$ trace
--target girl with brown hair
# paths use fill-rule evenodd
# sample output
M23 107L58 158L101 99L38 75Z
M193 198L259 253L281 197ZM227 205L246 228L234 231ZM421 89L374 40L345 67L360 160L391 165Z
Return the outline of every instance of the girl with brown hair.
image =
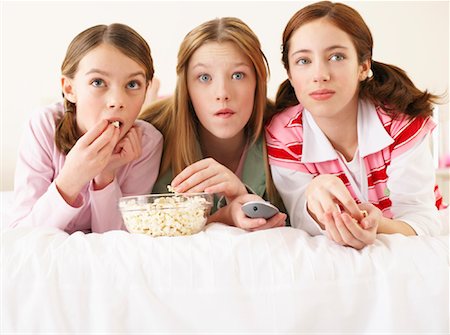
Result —
M283 35L282 60L289 78L280 85L276 100L277 113L266 128L268 151L273 178L290 216L291 224L314 235L324 233L339 244L351 246L359 249L374 242L377 233L400 233L406 235L434 234L439 229L437 208L442 207L442 198L435 192L435 181L432 157L428 146L429 134L435 126L431 114L438 97L416 88L404 71L397 67L372 60L373 42L371 32L358 12L345 4L322 1L302 8L288 22Z
M130 27L122 24L92 26L77 35L70 44L61 68L62 76L63 103L58 103L45 107L32 116L24 135L20 149L15 178L15 195L12 226L22 225L53 226L67 231L102 232L123 228L122 219L117 207L117 200L122 196L150 193L156 179L162 151L162 136L152 125L136 119L144 102L146 91L152 80L154 71L150 48L144 39Z

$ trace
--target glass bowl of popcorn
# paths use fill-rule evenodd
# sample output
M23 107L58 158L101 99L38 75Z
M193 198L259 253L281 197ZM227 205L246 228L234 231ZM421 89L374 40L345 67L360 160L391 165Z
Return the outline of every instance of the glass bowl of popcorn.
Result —
M118 205L126 227L129 232L146 234L154 237L161 236L176 236L191 235L199 232L204 228L213 203L213 198L212 194L204 193L166 193L124 197L120 198Z

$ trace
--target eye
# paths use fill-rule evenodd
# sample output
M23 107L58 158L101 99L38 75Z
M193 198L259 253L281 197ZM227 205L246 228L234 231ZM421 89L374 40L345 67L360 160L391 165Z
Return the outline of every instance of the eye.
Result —
M341 54L335 54L331 56L330 59L332 61L341 61L345 59L345 56Z
M237 73L233 73L232 78L232 79L241 80L245 77L245 74L242 72L235 72Z
M91 81L91 85L95 87L104 87L105 85L105 84L104 80L100 79L94 79Z
M211 80L211 76L207 74L202 74L198 77L201 82L207 82Z
M312 62L309 59L305 58L301 58L297 60L296 63L296 64L303 65L309 64Z
M127 88L135 90L139 89L141 87L141 83L139 81L133 80L134 81L130 81L127 85Z

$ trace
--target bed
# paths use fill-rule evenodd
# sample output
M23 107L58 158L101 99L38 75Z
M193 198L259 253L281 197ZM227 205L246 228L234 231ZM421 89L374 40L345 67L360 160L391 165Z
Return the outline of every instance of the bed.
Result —
M1 192L2 238L2 265L1 334L8 334L81 334L312 334L316 333L393 334L449 334L449 258L448 211L442 219L442 235L434 237L406 237L399 235L379 235L376 243L360 251L336 245L323 236L311 237L302 231L288 227L250 233L218 223L208 225L203 232L189 237L166 237L156 238L119 231L100 234L66 233L53 228L22 228L6 229L11 192Z

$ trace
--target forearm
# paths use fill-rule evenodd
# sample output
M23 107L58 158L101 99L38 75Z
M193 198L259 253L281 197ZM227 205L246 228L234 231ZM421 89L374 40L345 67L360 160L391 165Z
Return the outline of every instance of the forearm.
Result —
M393 234L398 233L402 234L406 236L413 236L417 235L414 229L409 225L403 221L390 219L388 218L383 217L381 221L378 226L377 233L382 234L380 233L387 234Z
M84 199L81 195L75 207L70 206L60 194L57 189L55 184L51 183L48 188L43 194L37 192L35 196L31 197L29 192L24 192L20 189L15 189L15 203L14 201L12 220L9 226L14 227L19 225L34 226L40 226L55 227L64 230L67 228L71 221L75 219L80 213L84 205ZM38 189L33 184L30 188Z
M236 188L236 192L233 194L224 198L226 198L226 202L229 203L233 201L236 198L241 195L248 194L248 191L244 183L240 182Z
M112 230L119 230L124 228L120 212L117 205L118 201L122 195L120 187L116 180L101 190L95 190L93 181L89 188L91 212L91 228L92 232L101 233Z
M66 202L68 205L72 206L76 203L82 188L79 184L76 178L73 178L69 180L64 179L60 174L54 181L57 190L61 196Z
M230 206L225 206L220 208L216 211L216 212L209 216L207 220L207 224L215 222L218 222L223 223L231 226L235 226L232 219L230 210Z
M435 203L434 187L435 183L433 160L429 149L427 136L421 142L407 152L393 160L387 170L389 178L387 183L387 187L390 192L390 199L392 202L391 210L393 219L408 224L414 231L416 235L432 235L436 233L438 229L438 213Z

